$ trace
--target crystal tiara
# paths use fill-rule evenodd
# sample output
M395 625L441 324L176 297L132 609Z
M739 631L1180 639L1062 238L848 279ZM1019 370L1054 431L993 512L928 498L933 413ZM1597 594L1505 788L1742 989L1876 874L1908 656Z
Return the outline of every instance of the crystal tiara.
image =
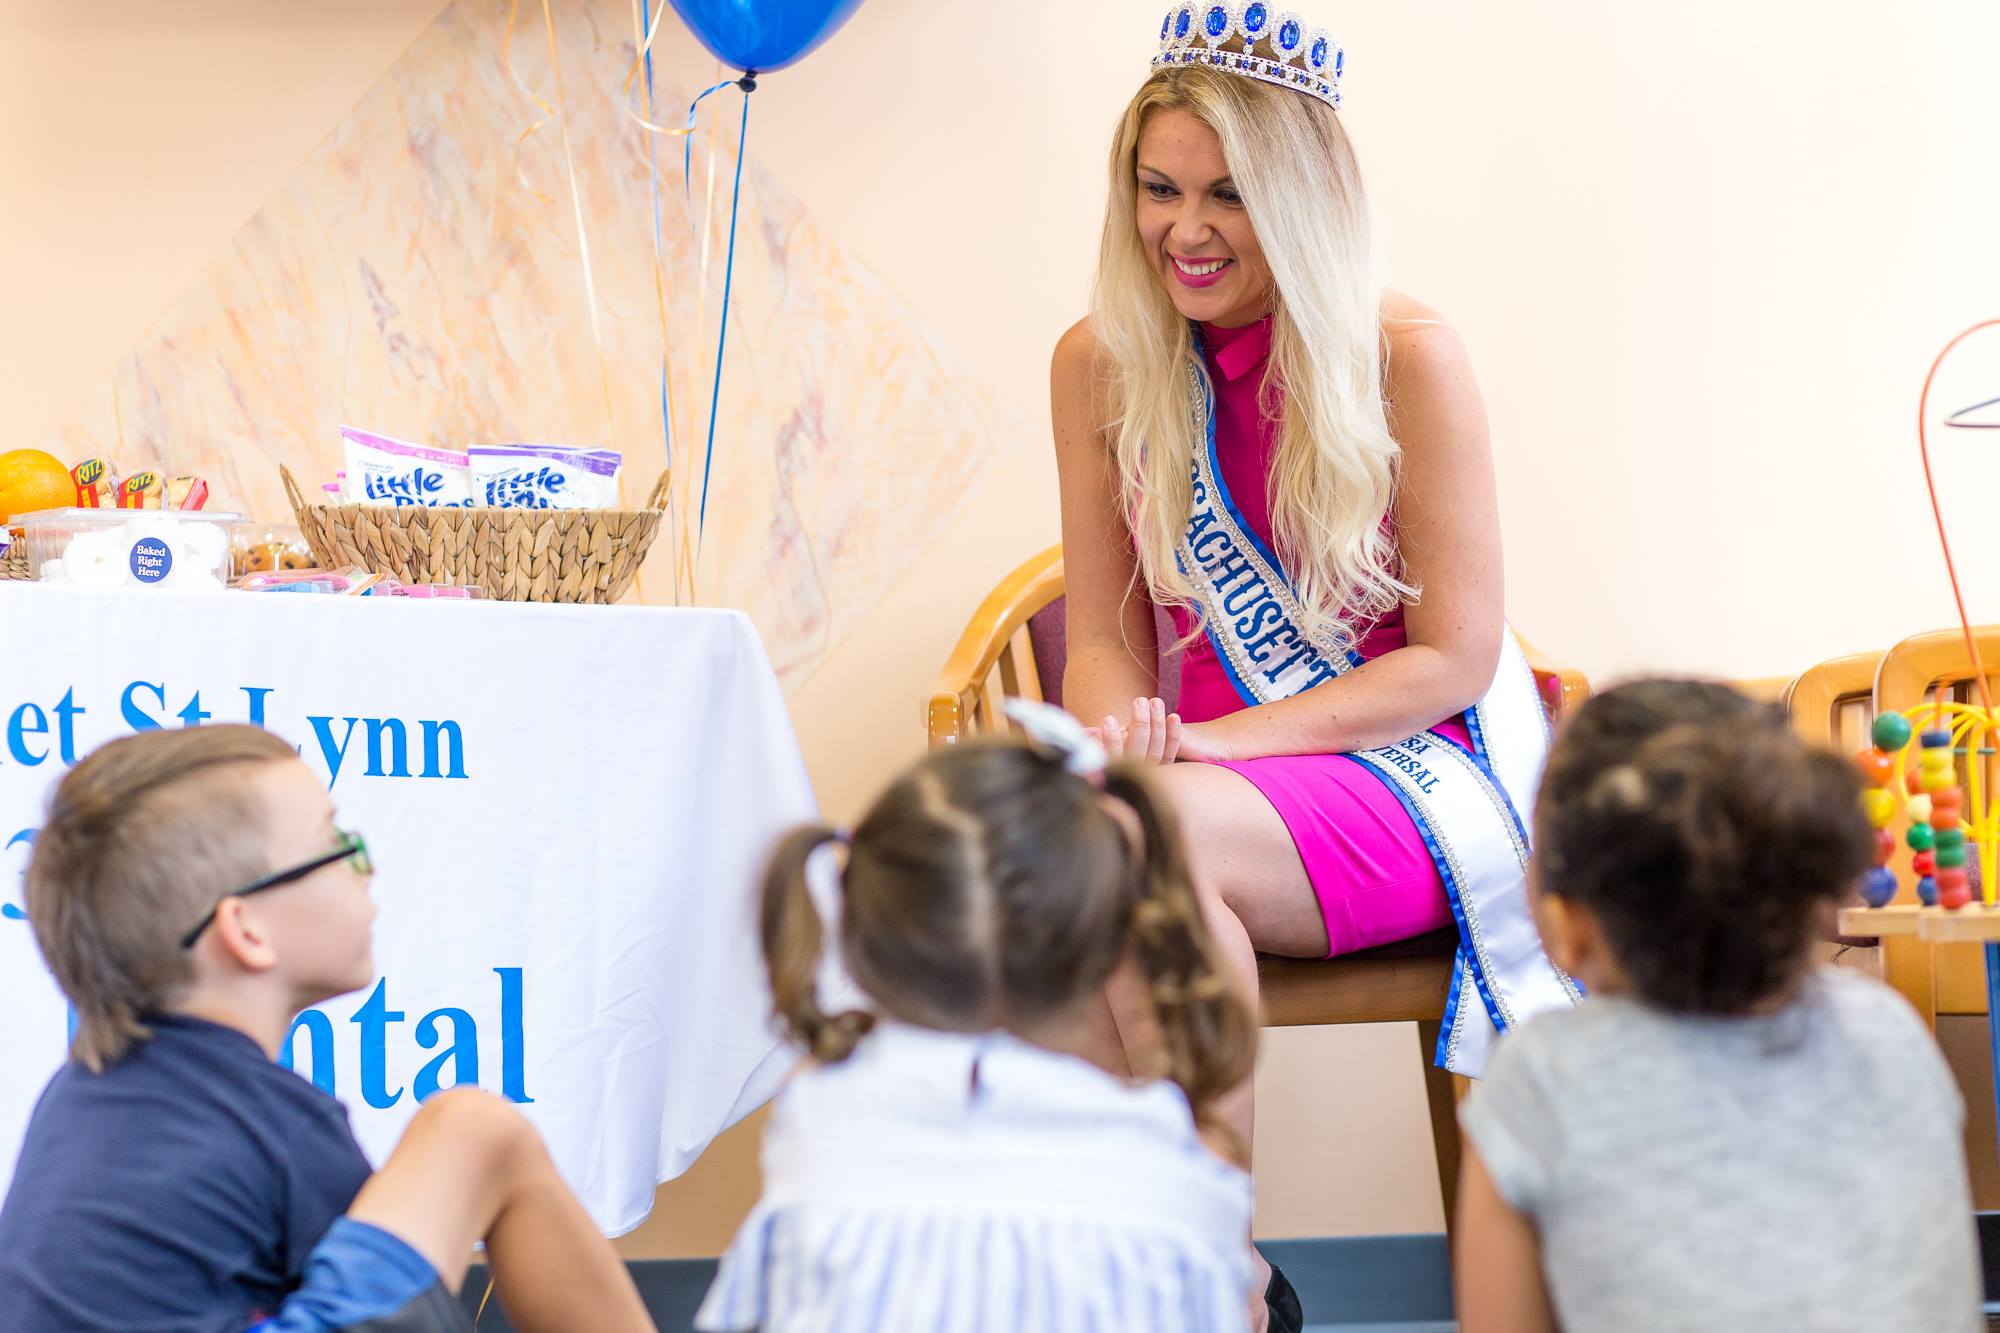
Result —
M1342 102L1338 84L1344 67L1344 51L1324 29L1307 29L1297 13L1275 10L1263 0L1211 0L1207 3L1180 3L1168 12L1161 28L1160 49L1150 64L1154 70L1200 64L1305 93L1336 107Z

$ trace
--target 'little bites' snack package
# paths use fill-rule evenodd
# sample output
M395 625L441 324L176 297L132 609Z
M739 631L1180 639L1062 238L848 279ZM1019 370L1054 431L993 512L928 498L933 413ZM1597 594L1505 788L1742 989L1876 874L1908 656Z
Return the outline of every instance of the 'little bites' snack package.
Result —
M420 446L347 427L340 428L345 452L345 480L348 502L395 506L462 507L473 504L466 454Z
M613 508L618 505L618 479L622 458L615 450L547 445L472 446L467 452L476 501L488 506L557 509Z

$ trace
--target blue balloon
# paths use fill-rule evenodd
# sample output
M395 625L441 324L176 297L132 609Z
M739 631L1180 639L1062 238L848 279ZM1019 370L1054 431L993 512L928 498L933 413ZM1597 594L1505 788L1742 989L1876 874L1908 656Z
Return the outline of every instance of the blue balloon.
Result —
M854 13L862 0L670 0L674 8L695 36L722 61L743 70L765 73L792 64L818 47Z

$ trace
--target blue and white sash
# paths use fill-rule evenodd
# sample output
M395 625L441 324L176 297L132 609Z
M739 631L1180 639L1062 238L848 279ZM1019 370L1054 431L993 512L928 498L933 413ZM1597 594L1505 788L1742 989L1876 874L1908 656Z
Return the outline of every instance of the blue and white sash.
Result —
M1527 820L1549 742L1549 731L1531 670L1512 631L1508 629L1493 685L1466 715L1472 752L1428 729L1400 742L1350 754L1383 781L1409 811L1443 879L1461 937L1436 1060L1455 1073L1476 1076L1483 1070L1497 1034L1538 1011L1576 1002L1576 985L1547 959L1526 901L1525 879L1529 846ZM1177 558L1195 586L1205 632L1238 695L1250 706L1292 697L1360 666L1362 659L1327 636L1309 638L1300 605L1276 555L1258 536L1229 495L1217 462L1212 391L1204 369L1195 361L1189 367L1191 404L1204 433L1193 462L1193 507Z

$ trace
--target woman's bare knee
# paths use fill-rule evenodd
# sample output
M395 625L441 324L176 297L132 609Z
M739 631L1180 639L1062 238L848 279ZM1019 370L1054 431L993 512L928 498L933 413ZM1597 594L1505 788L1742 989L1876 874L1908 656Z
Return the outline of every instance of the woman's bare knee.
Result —
M1172 765L1164 772L1164 787L1175 810L1198 894L1212 929L1226 935L1234 920L1257 948L1295 956L1321 956L1325 951L1326 930L1310 880L1290 829L1256 785L1232 769L1197 763Z

